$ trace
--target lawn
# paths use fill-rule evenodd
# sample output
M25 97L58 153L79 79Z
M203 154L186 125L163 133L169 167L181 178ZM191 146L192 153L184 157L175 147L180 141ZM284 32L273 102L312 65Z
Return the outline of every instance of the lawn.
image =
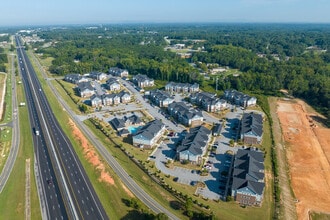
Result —
M313 220L329 220L330 218L330 214L320 213L315 212L311 212L310 215L310 219Z
M8 75L7 73L6 86L6 90L4 103L4 112L3 117L1 122L3 123L7 123L11 121L12 117L12 92L11 75ZM5 75L4 74L0 74L0 77L5 77Z
M0 172L1 172L8 157L10 149L11 149L12 137L12 128L10 127L2 127L0 131Z
M25 184L25 181L21 181L25 179L25 160L30 157L32 165L34 163L34 159L32 139L31 129L30 128L28 114L28 109L24 107L19 108L20 127L21 131L26 131L20 133L20 147L16 161L11 174L3 191L0 195L0 207L1 219L24 219ZM33 171L31 168L31 219L41 219L39 200L36 187L35 180L35 176ZM23 86L18 86L17 90L18 102L25 101L25 99L23 92Z
M175 210L169 205L178 200L164 189L156 183L139 167L128 158L128 157L120 148L113 146L113 143L98 129L88 120L84 121L84 122L93 132L100 141L106 146L108 150L117 160L121 165L136 182L151 196L158 202L166 208L175 214L181 219L187 219L187 217L183 215L181 210Z
M53 85L57 90L60 94L61 96L68 105L69 105L70 109L74 111L75 113L80 114L80 112L76 103L73 102L73 101L67 93L63 88L56 80L52 80L51 82ZM63 80L62 82L64 82ZM71 85L73 85L72 83Z

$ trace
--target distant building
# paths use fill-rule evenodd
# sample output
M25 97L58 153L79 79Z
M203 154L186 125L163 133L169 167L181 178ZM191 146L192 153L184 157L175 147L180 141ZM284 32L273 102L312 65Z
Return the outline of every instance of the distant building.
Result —
M199 84L195 83L194 84L182 83L169 82L169 83L165 85L165 90L168 92L185 93L191 93L198 92L199 90Z
M89 80L83 76L79 74L67 74L66 76L65 74L64 80L71 83L76 84L83 82L87 82Z
M265 185L264 182L264 155L262 152L251 149L238 149L237 153L235 157L233 168L233 181L231 189L231 194L237 202L243 205L247 205L251 206L253 205L260 206L262 202Z
M150 87L154 86L154 80L150 78L145 75L140 74L136 74L138 75L133 76L133 83L137 85L138 87L142 88L146 87Z
M107 94L102 97L103 101L103 105L107 106L116 105L120 103L120 96L119 98L118 94L114 94L116 93L112 94Z
M107 74L100 72L91 72L90 74L89 72L89 77L93 79L101 81L106 79L107 78Z
M208 129L202 126L197 126L199 127L191 128L189 133L187 134L183 140L181 145L177 147L177 154L180 161L188 161L194 164L202 164L203 160L203 155L206 153L209 141L210 141L211 135L211 131Z
M260 144L262 140L263 132L263 120L262 115L252 112L248 113L244 113L241 122L241 140L243 140L244 144Z
M81 98L82 97L89 97L96 93L95 92L93 87L90 82L82 82L77 84L77 90Z
M128 74L128 70L124 69L121 69L117 67L111 67L109 70L109 74L114 75L112 76L124 77L128 77L129 73Z
M158 141L161 137L165 131L165 125L159 120L155 120L150 122L145 125L134 135L133 136L133 145L142 148L152 148Z
M244 107L248 107L251 106L256 105L257 100L256 97L252 97L243 93L239 92L235 90L225 90L225 91L224 95L225 99L234 104L237 105Z
M94 107L98 107L102 106L102 97L95 94L93 95L92 95L90 99L91 103L91 106Z
M201 112L194 109L192 109L187 106L182 102L174 102L170 104L169 104L167 109L168 109L169 114L173 117L180 123L186 126L192 126L192 127L201 125L203 122L203 116Z
M173 98L166 92L159 90L153 90L149 92L149 99L156 105L160 107L166 107L170 104L174 102L174 98Z
M118 82L116 78L109 78L106 82L106 88L111 91L119 91L121 88L121 86L119 82Z
M202 107L202 109L208 112L217 112L227 108L227 103L226 101L222 99L218 99L215 94L204 92L200 92L198 93L194 93L190 95L190 101L195 104L201 107Z
M130 102L131 101L131 97L130 93L123 91L122 91L118 93L118 95L120 98L120 102L125 104Z

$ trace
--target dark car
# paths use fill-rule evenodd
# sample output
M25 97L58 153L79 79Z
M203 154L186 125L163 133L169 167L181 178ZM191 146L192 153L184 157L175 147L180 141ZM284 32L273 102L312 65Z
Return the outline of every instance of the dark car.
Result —
M47 184L50 185L52 184L52 180L51 179L47 179Z

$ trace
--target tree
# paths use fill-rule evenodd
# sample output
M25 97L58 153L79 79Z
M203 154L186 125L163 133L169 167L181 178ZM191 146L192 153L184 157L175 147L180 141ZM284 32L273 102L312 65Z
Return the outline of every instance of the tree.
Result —
M168 220L169 219L167 215L164 213L158 213L155 217L154 219L157 220Z

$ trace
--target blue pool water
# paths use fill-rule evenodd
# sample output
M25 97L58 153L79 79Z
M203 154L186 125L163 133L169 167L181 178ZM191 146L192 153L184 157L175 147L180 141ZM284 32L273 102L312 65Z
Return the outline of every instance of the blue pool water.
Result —
M138 127L130 126L129 125L128 130L131 134L135 134L140 128L140 126Z

